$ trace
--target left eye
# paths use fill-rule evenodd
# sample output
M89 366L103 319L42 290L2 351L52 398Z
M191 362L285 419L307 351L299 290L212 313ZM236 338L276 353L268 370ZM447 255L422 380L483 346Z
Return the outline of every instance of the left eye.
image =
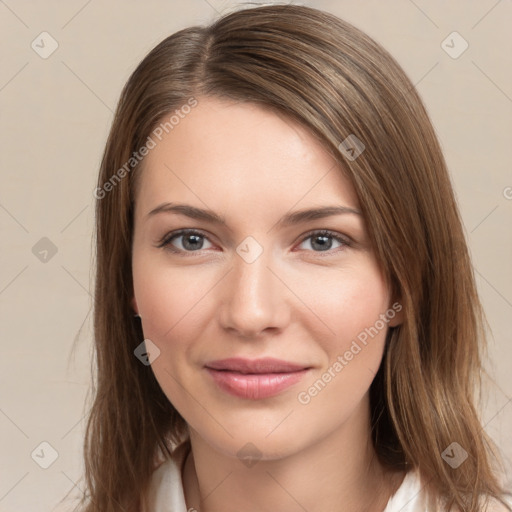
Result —
M157 246L159 248L165 248L177 253L185 253L196 252L205 248L203 242L209 238L201 232L194 230L181 230L176 232L171 233L162 239ZM314 252L327 252L332 249L333 239L342 246L350 246L349 241L343 237L333 232L326 230L319 231L311 232L302 238L300 245L311 239L310 246ZM172 242L182 238L181 247L176 247Z
M192 252L203 249L203 245L202 240L208 238L200 232L193 230L182 230L168 235L161 241L158 247L166 247L175 252ZM182 248L175 249L177 248L170 246L175 239L180 239L181 237L185 243L182 242Z
M311 239L310 245L313 249L314 247L319 248L319 251L313 251L316 252L325 252L329 251L332 247L332 238L342 246L349 246L348 240L330 231L324 230L310 233L302 240L301 244Z

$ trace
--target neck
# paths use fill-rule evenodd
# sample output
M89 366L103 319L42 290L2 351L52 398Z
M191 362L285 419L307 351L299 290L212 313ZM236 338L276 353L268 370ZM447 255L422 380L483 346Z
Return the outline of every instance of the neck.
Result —
M226 454L213 447L191 429L190 436L192 450L183 469L184 491L188 509L195 509L200 512L232 512L242 510L246 511L271 512L278 510L285 512L313 512L343 510L354 512L383 512L391 494L395 492L403 478L403 473L386 471L379 462L372 444L370 436L368 407L362 406L340 428L301 450L276 459L266 460L265 456L249 468L237 458Z

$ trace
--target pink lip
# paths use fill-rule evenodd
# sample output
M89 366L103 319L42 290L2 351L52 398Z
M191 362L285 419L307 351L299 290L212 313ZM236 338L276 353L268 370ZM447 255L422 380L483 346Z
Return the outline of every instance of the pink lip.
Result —
M252 360L240 358L230 358L211 362L205 365L208 371L218 386L223 390L237 397L254 400L275 396L285 389L300 381L310 368L305 366L271 358Z

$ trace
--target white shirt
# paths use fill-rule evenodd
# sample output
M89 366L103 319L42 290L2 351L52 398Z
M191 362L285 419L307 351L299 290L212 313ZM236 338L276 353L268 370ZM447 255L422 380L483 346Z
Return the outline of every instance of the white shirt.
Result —
M188 442L184 442L173 451L172 458L166 461L157 468L153 474L150 489L150 505L149 512L195 512L195 509L187 509L185 500L181 473L183 464L189 451L190 446ZM426 496L422 489L421 480L417 471L411 470L406 475L401 485L394 495L389 500L384 512L434 512L434 509L427 510ZM495 504L488 508L488 512L505 512L503 505Z

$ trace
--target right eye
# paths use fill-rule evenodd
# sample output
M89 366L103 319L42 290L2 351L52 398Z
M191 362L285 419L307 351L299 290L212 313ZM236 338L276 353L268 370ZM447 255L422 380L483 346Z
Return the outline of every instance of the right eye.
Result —
M159 243L157 247L169 250L174 253L186 253L197 252L203 249L203 241L208 239L206 235L199 231L191 229L183 229L166 234L164 237ZM173 244L174 240L182 239L181 244L180 242L181 247L177 247Z

